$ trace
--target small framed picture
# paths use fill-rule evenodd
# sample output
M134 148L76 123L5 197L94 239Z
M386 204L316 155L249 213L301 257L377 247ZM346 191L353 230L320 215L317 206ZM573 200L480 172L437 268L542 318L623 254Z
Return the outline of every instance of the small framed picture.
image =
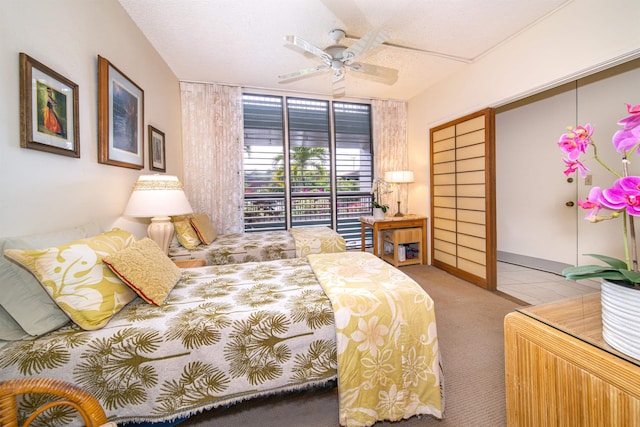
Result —
M165 134L159 130L150 125L148 126L149 142L149 157L150 169L154 171L166 172L165 145Z
M98 56L98 159L100 163L142 170L144 166L144 137L143 133L144 113L144 91L105 58Z
M21 147L29 148L72 157L80 158L78 85L39 62L24 53L19 53L20 69L20 93Z

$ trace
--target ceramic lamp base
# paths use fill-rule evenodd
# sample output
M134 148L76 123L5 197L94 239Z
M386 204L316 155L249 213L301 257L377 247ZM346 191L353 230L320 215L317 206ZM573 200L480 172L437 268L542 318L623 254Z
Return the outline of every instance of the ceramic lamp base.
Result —
M168 254L169 246L174 235L174 227L170 217L166 216L159 217L153 217L147 231L149 237L157 243L159 247L163 250L165 254Z

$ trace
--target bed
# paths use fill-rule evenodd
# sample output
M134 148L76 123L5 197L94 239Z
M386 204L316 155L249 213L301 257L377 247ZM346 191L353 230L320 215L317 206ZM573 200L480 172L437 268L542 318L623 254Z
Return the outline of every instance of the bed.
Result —
M174 239L169 250L169 256L175 260L198 259L204 259L207 265L217 265L302 257L314 253L323 253L344 252L346 248L345 240L336 232L329 227L319 226L312 227L300 227L287 230L278 230L243 233L219 234L208 244L201 243L194 246L181 239Z
M338 383L339 421L342 426L372 425L379 420L397 420L427 413L441 419L444 407L443 382L433 301L411 278L368 252L313 254L301 258L177 269L150 239L144 239L179 273L174 285L158 301L149 293L116 298L123 306L104 323L82 328L72 322L37 337L0 342L0 380L33 377L55 378L73 382L100 400L110 422L162 422L186 418L201 411L236 404L249 399ZM121 231L111 230L109 245L114 254L103 257L102 262L114 264L116 256L142 244ZM82 245L75 241L56 254L56 260ZM96 251L106 250L104 242L93 246ZM146 277L155 275L153 271L146 271ZM140 259L151 259L145 252ZM4 253L17 257L10 249ZM73 269L78 263L69 262Z

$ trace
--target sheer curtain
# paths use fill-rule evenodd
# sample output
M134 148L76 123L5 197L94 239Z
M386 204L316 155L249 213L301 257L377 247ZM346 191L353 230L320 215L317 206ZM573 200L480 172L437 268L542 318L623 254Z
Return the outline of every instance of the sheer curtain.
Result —
M401 101L385 100L372 100L372 109L373 146L374 154L374 178L384 179L385 172L391 171L408 170L407 133L407 122L406 103ZM382 198L384 203L389 204L391 213L395 213L397 209L398 193L404 214L408 205L408 189L406 184L400 184L396 190Z
M195 212L203 212L208 214L219 233L235 233L243 231L243 184L242 161L243 139L242 96L241 88L212 84L181 82L183 163L183 177L186 193Z

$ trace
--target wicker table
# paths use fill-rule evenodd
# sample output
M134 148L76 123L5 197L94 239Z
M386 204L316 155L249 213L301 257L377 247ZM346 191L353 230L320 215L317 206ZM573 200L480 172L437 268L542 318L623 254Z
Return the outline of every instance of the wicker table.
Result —
M557 425L596 426L640 426L640 361L626 356L607 345L602 338L600 292L581 297L519 309L505 317L505 356L507 419L509 426L553 426Z

